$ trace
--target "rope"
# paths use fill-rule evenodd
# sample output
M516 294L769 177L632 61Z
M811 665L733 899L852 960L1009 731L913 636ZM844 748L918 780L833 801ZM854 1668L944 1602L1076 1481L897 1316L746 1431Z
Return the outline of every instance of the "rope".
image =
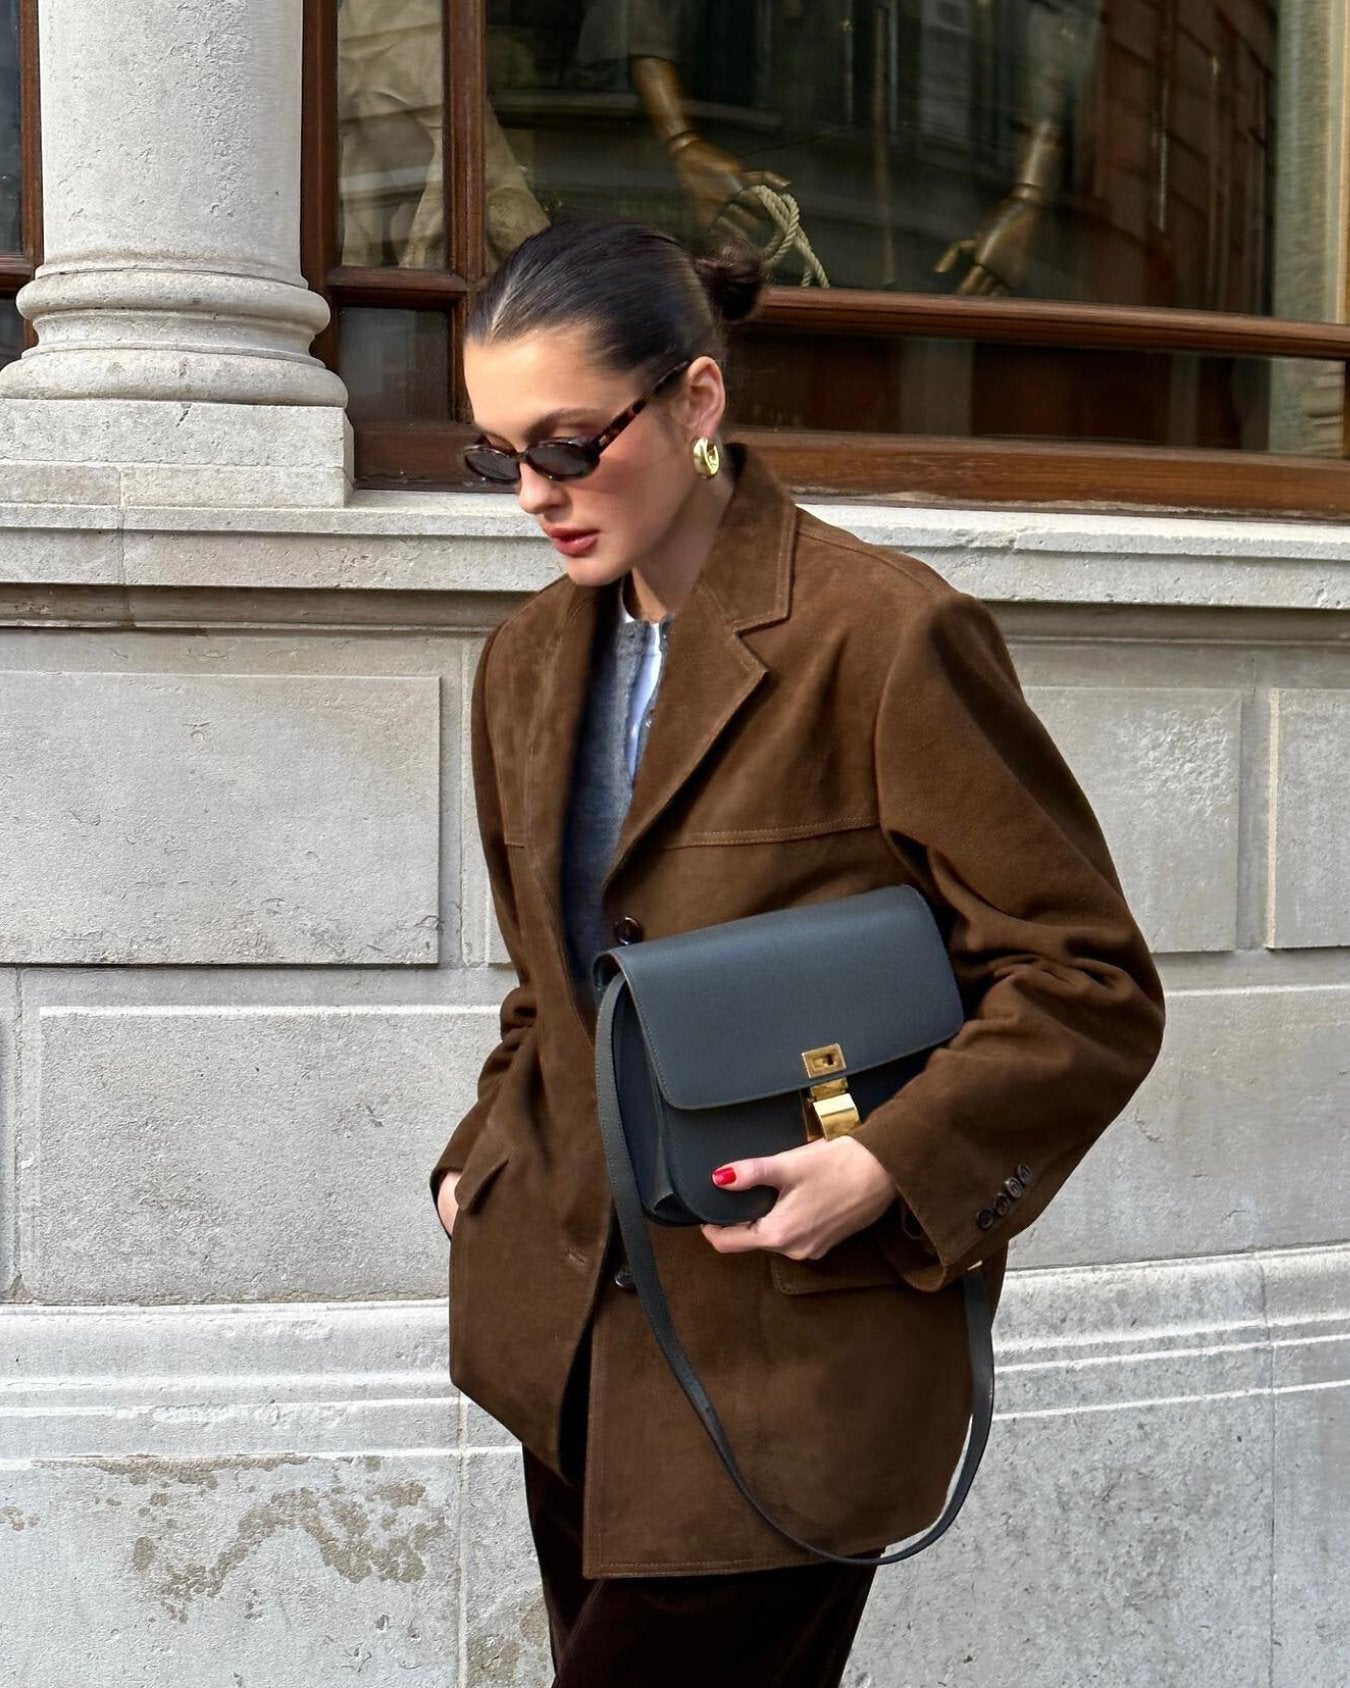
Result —
M794 254L800 259L802 270L798 285L827 287L831 284L801 225L801 213L795 197L761 184L749 187L736 197L738 201L754 200L759 213L774 225L775 230L761 250L767 271L771 273L785 260Z

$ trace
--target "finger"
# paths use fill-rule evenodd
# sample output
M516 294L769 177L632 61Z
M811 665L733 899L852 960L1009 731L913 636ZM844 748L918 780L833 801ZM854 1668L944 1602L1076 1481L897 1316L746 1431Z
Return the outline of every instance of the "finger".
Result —
M763 215L759 200L751 185L741 184L726 202L729 212L748 213L753 216Z
M751 1221L746 1223L729 1225L701 1224L699 1228L709 1243L720 1252L734 1252L740 1238L753 1233L757 1221Z
M727 1163L715 1169L712 1175L713 1182L723 1189L742 1190L766 1184L781 1188L788 1181L789 1169L783 1165L785 1154L748 1158Z
M770 1250L776 1247L775 1234L764 1229L757 1220L742 1224L702 1227L709 1240L718 1252L729 1254Z
M735 230L747 234L753 234L756 227L756 217L744 207L732 205L724 212L719 220Z

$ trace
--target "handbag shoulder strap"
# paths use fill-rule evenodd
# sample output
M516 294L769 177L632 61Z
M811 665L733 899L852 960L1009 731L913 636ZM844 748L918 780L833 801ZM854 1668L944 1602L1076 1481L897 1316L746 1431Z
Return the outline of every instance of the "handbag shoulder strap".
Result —
M929 1547L948 1529L962 1507L978 1469L992 1423L994 1403L994 1368L991 1313L983 1274L978 1266L966 1272L960 1280L964 1300L972 1390L970 1425L956 1475L939 1517L918 1537L884 1556L836 1554L793 1535L754 1495L738 1465L717 1414L676 1333L659 1275L622 1123L614 1064L613 1023L618 994L626 987L617 975L600 1003L597 1025L598 1110L608 1177L628 1262L649 1324L670 1369L697 1414L733 1482L750 1505L780 1535L818 1557L838 1563L868 1566L897 1563Z

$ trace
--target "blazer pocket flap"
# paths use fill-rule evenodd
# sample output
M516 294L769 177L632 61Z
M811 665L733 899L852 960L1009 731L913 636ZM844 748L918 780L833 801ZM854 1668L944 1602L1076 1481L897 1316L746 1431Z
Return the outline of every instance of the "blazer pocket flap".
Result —
M498 1139L477 1144L471 1152L454 1189L456 1213L471 1212L480 1205L497 1174L511 1157L510 1146Z
M903 1285L903 1281L881 1245L875 1226L866 1226L860 1231L843 1238L819 1259L795 1259L779 1251L770 1252L770 1271L775 1286L784 1293L799 1294L887 1285L894 1287Z

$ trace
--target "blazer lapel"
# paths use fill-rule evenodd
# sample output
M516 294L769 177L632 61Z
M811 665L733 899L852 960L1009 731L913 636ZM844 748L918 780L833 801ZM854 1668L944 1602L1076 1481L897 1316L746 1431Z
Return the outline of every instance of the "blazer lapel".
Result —
M565 580L559 588L560 607L549 655L539 675L528 740L524 798L526 855L543 891L556 939L566 959L561 887L562 857L572 770L585 709L590 676L592 646L606 602L605 590L579 587Z
M672 620L661 679L629 805L605 882L610 884L769 671L741 637L746 632L784 618L789 612L796 507L780 483L748 448L733 443L728 450L737 471L735 491L691 592ZM617 584L593 589L580 586L565 580L550 658L541 676L529 734L525 823L527 855L539 879L565 959L561 880L562 857L573 764L585 708L594 639L602 616L613 610Z

